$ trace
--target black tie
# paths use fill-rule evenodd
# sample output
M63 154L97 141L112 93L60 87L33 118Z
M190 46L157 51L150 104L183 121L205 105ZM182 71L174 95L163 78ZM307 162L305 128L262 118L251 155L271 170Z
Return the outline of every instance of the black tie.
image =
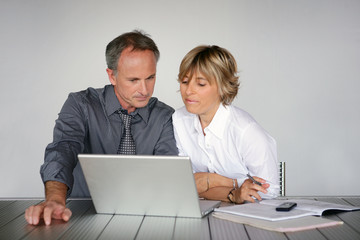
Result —
M132 116L126 114L119 110L118 112L124 124L124 127L125 131L121 138L119 147L117 153L118 154L135 155L135 145L131 132L131 124Z

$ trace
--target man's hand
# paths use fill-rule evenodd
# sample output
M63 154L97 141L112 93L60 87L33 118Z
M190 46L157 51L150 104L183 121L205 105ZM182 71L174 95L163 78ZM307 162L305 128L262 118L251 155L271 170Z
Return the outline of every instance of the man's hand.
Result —
M62 204L55 201L46 201L34 206L30 206L25 212L25 217L28 223L34 225L38 225L40 221L40 218L43 218L46 225L50 225L52 219L61 219L65 221L69 220L72 214L71 210L67 208Z
M47 181L45 184L45 190L46 200L38 205L32 206L26 209L25 214L25 218L29 224L38 225L40 221L40 218L43 218L46 225L50 225L52 219L61 219L65 221L69 220L72 214L71 210L66 207L66 196L68 187L63 183L55 181Z
M259 194L258 193L259 191L264 193L265 194L267 193L267 189L270 185L263 179L258 177L254 177L255 180L263 184L262 185L262 186L259 185L254 183L249 179L245 180L241 186L241 187L233 191L234 198L233 196L233 198L234 202L239 203L244 203L245 201L254 202L255 202L254 197L258 200L260 201L262 200Z

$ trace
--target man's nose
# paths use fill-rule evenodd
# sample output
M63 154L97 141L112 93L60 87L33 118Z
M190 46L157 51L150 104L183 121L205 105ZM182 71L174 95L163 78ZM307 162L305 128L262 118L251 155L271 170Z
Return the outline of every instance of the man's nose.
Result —
M147 95L148 91L148 89L145 81L140 81L139 90L138 88L139 93L141 93L143 95Z

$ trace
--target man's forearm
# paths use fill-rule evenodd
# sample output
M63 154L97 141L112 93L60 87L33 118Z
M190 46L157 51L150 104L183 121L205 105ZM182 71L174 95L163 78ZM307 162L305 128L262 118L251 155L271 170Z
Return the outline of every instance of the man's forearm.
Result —
M66 198L68 187L63 183L55 181L47 181L45 184L45 189L46 201L55 201L65 206L66 202Z

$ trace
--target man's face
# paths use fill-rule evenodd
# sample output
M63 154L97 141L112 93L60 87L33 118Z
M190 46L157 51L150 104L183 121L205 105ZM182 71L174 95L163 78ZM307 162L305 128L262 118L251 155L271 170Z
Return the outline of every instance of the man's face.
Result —
M135 109L145 107L153 93L156 77L156 59L154 54L151 50L139 51L132 51L131 47L124 49L118 61L117 71L106 69L111 83L114 87L115 93L120 103L124 109L128 110L129 113L135 111Z

